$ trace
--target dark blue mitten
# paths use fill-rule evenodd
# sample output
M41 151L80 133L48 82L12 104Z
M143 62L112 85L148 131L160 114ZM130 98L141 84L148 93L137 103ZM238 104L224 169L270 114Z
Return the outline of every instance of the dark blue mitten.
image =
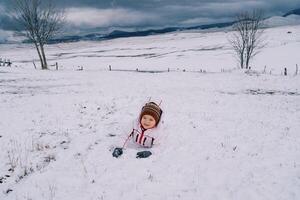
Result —
M114 158L115 157L117 158L123 154L123 149L121 148L115 148L112 154Z
M138 152L136 156L136 158L146 158L152 155L153 154L149 151L140 151L142 152Z

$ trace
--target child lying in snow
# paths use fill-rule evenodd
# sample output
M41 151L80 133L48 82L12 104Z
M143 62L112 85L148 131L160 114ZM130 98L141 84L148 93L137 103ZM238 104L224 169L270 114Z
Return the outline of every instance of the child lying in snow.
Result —
M142 147L151 148L155 143L155 139L157 136L157 127L159 123L161 118L162 112L161 108L155 103L153 102L149 102L144 105L141 111L139 118L136 123L134 123L132 130L130 134L124 143L123 147L121 148L115 148L112 155L115 157L119 157L123 153L123 149L130 138L132 139L132 142ZM153 154L149 151L142 151L137 153L137 158L144 158L148 157Z

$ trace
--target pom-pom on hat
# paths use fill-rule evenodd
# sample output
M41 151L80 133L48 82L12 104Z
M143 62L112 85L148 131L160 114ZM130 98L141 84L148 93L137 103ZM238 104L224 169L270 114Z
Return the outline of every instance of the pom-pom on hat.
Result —
M152 116L155 120L156 124L155 124L156 126L159 122L162 114L162 110L161 109L157 104L153 102L148 102L150 103L146 103L144 107L143 105L143 108L142 108L139 120L141 121L141 120L144 115L148 115Z

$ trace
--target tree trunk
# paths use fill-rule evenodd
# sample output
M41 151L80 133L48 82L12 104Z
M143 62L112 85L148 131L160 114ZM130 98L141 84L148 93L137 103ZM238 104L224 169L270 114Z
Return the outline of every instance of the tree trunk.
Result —
M244 66L244 62L243 55L244 54L240 55L240 64L242 70Z
M251 49L247 49L246 56L246 69L249 69L249 66L252 52Z
M246 61L246 69L250 68L249 67L249 58L247 56Z
M34 42L36 49L38 53L39 58L41 63L41 68L44 69L44 63L43 58L40 51L38 44L35 42Z
M47 62L44 49L44 45L42 43L40 46L43 59L44 63L43 62L44 68L42 69L48 69L47 64Z

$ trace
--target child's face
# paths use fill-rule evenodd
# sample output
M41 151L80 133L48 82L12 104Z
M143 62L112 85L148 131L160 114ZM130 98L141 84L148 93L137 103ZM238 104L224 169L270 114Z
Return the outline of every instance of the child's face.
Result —
M156 123L154 118L150 115L143 115L141 119L141 125L146 129L150 129L154 127L155 127L155 125Z

